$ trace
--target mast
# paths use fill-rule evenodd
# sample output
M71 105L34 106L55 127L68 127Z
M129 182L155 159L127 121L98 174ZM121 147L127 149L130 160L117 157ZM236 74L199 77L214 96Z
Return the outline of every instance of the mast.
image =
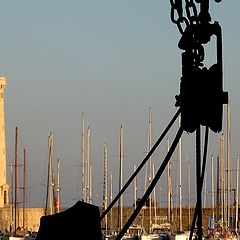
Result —
M231 134L230 136L231 127L230 116L231 112L230 103L228 103L227 106L227 227L229 231L230 225L230 213L231 195L231 166L232 168L231 159Z
M225 209L225 172L224 155L224 136L222 133L220 140L220 159L221 177L221 209L221 218L223 225L224 228L226 228L225 223L225 217L224 217L226 212Z
M90 164L90 174L89 187L90 187L89 190L90 188L89 195L89 203L92 204L92 164Z
M104 204L104 210L106 210L108 206L108 152L107 145L108 144L104 143L104 190L103 188L104 195L103 199L104 201L103 206ZM105 230L107 234L108 228L108 218L106 214L105 219Z
M135 176L134 181L134 209L136 209L137 197L137 179ZM136 164L134 164L133 169L134 173L136 170Z
M90 172L90 134L91 134L90 130L90 126L88 126L87 131L87 174L86 172L87 177L86 198L86 202L89 203L90 203L90 176L91 175Z
M149 109L149 116L148 133L148 153L150 152L152 145L152 112L150 107ZM149 203L149 214L150 228L152 225L152 194L150 194ZM148 186L151 183L152 179L152 156L150 156L149 161L149 169Z
M123 185L123 127L121 124L120 133L120 157L119 174L119 193L121 189L122 189ZM122 229L123 225L123 194L122 194L119 200L118 207L118 228L121 229Z
M152 177L153 172L152 167L153 167L152 160L152 156L150 156L147 165L145 175L145 187L144 191L146 192L147 186L151 183L153 176ZM152 113L151 108L149 108L148 115L148 132L147 149L147 153L149 153L152 147ZM151 229L152 223L152 194L150 194L149 199L149 223Z
M220 185L221 187L220 178L220 160L218 156L217 159L217 184L216 189L217 187L216 191L217 189L217 197L216 202L217 200L216 204L217 208L216 211L217 209L216 216L217 214L216 219L217 220L221 219L220 218L220 210L221 202L221 198Z
M15 213L14 222L14 230L16 234L16 230L19 223L17 220L18 220L18 129L16 126L15 131L15 198L14 202L15 210L14 215Z
M167 167L167 172L168 188L168 221L171 222L171 205L170 198L171 200L170 187L170 162L169 160ZM169 138L167 138L167 154L169 150Z
M60 183L60 160L58 157L57 162L57 190L56 188L57 192L56 207L56 212L59 213L60 211L60 188L61 190Z
M168 221L171 222L172 222L172 194L172 171L171 173L172 169L171 168L172 164L170 160L168 163L168 169L167 167L168 171ZM168 137L167 139L167 152L169 152L170 146L170 142Z
M24 175L23 180L23 229L25 229L26 212L26 150L24 147L24 164L23 177Z
M50 215L54 214L53 213L54 194L54 189L53 191L54 186L54 182L53 167L53 135L51 132L48 140L49 148L49 201L50 211Z
M188 157L187 156L188 170L188 225L191 226L191 182L190 167L190 162Z
M110 173L110 202L112 202L113 198L113 184L112 181L113 183L112 173ZM113 224L113 212L111 207L110 214L110 229L112 232Z
M235 209L235 231L237 234L238 230L238 208L239 200L238 202L239 192L239 154L237 157L236 175L236 194Z
M81 136L82 134L81 143L81 149L82 165L82 198L85 203L86 200L86 177L85 173L86 169L85 158L85 149L84 136L85 138L84 129L84 113L82 113L82 131Z
M211 186L212 184L211 188L212 186L211 192L212 192L211 196L212 194L212 212L213 224L215 221L215 205L214 190L214 169L213 171L214 167L214 159L212 154L211 159Z
M207 190L207 174L205 174L204 181L204 195L203 208L206 208L206 204Z
M50 178L50 171L49 173L50 166L50 162L48 158L48 167L47 182L46 196L45 203L45 216L47 215L48 209L48 204L49 194L49 190L50 184L49 186ZM49 135L48 137L48 146L49 144Z
M153 197L154 203L153 201L154 207L154 223L156 223L157 210L156 199L156 188L154 188L153 191ZM152 176L154 179L155 175L155 166L153 162L152 164Z
M179 141L179 230L182 231L182 138L180 138ZM181 125L181 117L179 117L179 128Z
M13 225L14 217L14 191L13 187L14 181L13 169L13 165L11 161L10 166L10 173L11 179L10 177L11 181L11 226Z

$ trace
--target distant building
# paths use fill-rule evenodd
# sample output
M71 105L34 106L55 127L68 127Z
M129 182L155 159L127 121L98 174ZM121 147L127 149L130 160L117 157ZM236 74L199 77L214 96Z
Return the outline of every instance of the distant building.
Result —
M6 84L6 78L0 76L0 229L7 232L10 228L10 224L13 228L14 219L13 212L13 204L9 203L9 186L7 183L7 177L6 170L7 172L6 153L5 130L4 102L4 91ZM25 229L37 231L39 227L40 223L40 219L44 214L44 208L27 208L25 214ZM19 207L18 210L18 227L23 227L23 208Z
M4 91L6 84L6 78L4 77L0 77L0 209L8 204L8 198L9 186L6 181L7 177L6 172L6 152L5 133L5 125L4 106Z

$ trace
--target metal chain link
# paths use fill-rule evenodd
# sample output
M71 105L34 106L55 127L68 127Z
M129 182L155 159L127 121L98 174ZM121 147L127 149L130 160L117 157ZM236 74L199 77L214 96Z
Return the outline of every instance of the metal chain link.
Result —
M188 22L187 18L183 17L179 17L181 18L178 18L176 24L180 33L183 34L186 28L189 24L189 20Z
M171 18L172 22L176 24L178 19L179 18L183 16L182 2L179 2L179 0L170 0L171 8ZM177 16L177 18L175 18L175 12Z
M191 26L195 27L199 24L205 23L209 23L211 21L211 17L209 11L209 1L211 0L170 0L171 8L171 20L177 27L181 35L183 35L187 27ZM196 41L193 45L193 49L192 49L194 57L194 62L195 66L202 66L202 63L205 57L204 48L201 43L199 43ZM198 8L197 8L196 4L200 4L200 12L198 12ZM222 1L223 0L213 0L218 3ZM183 8L183 2L185 2L185 8ZM184 15L184 11L186 15L185 17Z
M171 14L170 12L171 17L171 21L175 24L176 24L180 33L183 34L184 31L189 24L189 22L187 18L183 16L183 13L182 0L170 0L171 8ZM184 26L185 24L185 28Z
M196 25L198 22L198 17L197 8L193 1L194 0L185 0L185 9L187 16L186 18L183 14L183 7L182 0L170 0L171 8L171 14L170 12L172 22L177 25L178 29L181 34L185 31L186 27L195 23Z
M190 24L194 24L194 23L198 24L199 23L198 18L197 8L193 1L194 0L185 0L186 4L186 12L188 19L190 23Z
M171 21L175 24L176 24L179 31L182 35L185 31L187 27L191 25L195 25L199 24L197 7L196 6L193 0L185 0L185 6L186 18L183 14L183 1L181 0L170 0L171 8ZM194 59L194 65L197 66L201 66L201 64L204 59L204 48L199 44L195 43L193 49L192 48ZM197 2L201 2L201 0L194 0Z
M202 4L200 5L205 5L207 1L209 2L210 0L185 0L185 11L187 16L185 17L183 14L183 0L170 0L171 7L171 11L170 16L171 14L171 21L175 24L176 24L180 33L183 34L183 33L185 29L188 25L198 24L199 22L199 16L197 8L195 3ZM222 1L223 0L213 0L218 3ZM182 27L185 25L185 28Z

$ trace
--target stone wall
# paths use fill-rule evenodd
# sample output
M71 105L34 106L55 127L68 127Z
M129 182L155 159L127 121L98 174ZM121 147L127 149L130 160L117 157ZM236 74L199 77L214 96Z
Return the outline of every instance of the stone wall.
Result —
M140 225L144 227L144 229L148 231L150 227L150 215L149 208L144 208L146 209L142 209L140 213L136 219L134 223ZM157 223L158 224L165 223L167 222L168 210L167 208L157 208L156 211L157 220L154 222L154 211L152 208L152 223ZM182 222L183 230L187 230L191 223L194 212L194 208L190 208L190 224L189 223L189 212L188 208L183 208L182 211ZM117 208L113 208L112 212L112 216L111 218L111 213L108 214L108 226L113 229L117 229L118 223L118 210ZM180 221L179 214L179 208L174 208L172 214L173 215L172 228L175 231L179 230L179 219ZM212 214L212 209L210 208L205 208L207 209L203 209L203 225L204 229L207 229L208 225L208 220L209 218ZM133 207L125 207L123 211L123 225L124 225L131 215L133 211ZM102 222L102 226L104 229L104 219ZM99 212L102 212L102 208L101 211Z
M25 228L26 229L30 230L34 230L34 231L38 230L40 223L40 219L44 214L44 209L42 208L26 208ZM9 230L10 228L11 223L13 222L12 219L14 219L14 213L12 210L11 206L7 206L9 207L0 208L0 226L1 230ZM23 227L23 209L21 208L19 208L19 215L17 215L17 226L22 227Z
M38 230L40 223L40 219L44 214L44 208L26 208L26 219L25 221L26 229L31 230ZM12 216L13 214L12 209L9 205L9 207L0 208L0 224L1 230L9 229L10 225L12 221ZM143 209L136 219L135 223L141 225L147 230L148 230L150 226L150 222L149 215L150 217L149 208L145 208L147 209ZM112 211L112 218L111 215L111 211L108 215L108 226L113 229L117 229L118 223L118 208L114 207ZM157 208L156 212L157 218L156 224L166 223L168 212L167 208ZM182 214L183 230L187 229L189 225L189 212L187 208L182 208ZM173 211L173 219L172 226L175 231L179 229L179 208L175 208ZM208 219L212 214L212 208L207 208L203 210L203 227L207 230L208 223ZM124 225L131 215L133 211L133 207L125 207L123 211L123 223ZM21 207L19 210L19 217L17 217L19 223L18 226L23 227L23 210ZM190 212L190 225L192 220L194 209L192 208ZM154 211L152 211L152 221L154 224ZM104 228L104 221L103 219L102 224ZM103 211L100 209L100 213Z

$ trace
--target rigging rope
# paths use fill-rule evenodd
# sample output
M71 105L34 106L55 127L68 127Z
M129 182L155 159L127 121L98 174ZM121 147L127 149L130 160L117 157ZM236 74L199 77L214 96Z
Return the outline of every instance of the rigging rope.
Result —
M180 109L178 109L178 110L166 128L161 135L152 148L135 171L123 187L117 195L109 205L107 209L104 211L100 217L101 222L108 213L121 196L132 182L137 175L143 167L154 152L157 148L168 132L169 131L176 120L180 113Z
M199 192L201 189L201 193L202 191L203 186L205 171L206 167L207 151L208 145L209 129L210 128L206 127L205 134L204 150L203 157L203 161L202 165L201 176L199 184ZM197 198L197 204L196 202L195 210L192 222L190 234L189 239L190 240L192 239L194 230L195 228L196 221L198 216L197 208L198 204L198 201L202 199Z
M215 132L220 132L222 129L222 105L227 103L227 93L222 91L222 49L221 28L218 23L211 24L211 16L209 12L209 0L185 0L185 10L186 16L183 15L183 0L170 0L171 8L171 21L178 26L179 31L182 35L178 45L180 49L184 50L182 57L182 75L180 89L180 95L176 96L176 106L181 108L177 112L174 117L160 137L139 166L101 216L101 220L104 218L131 183L148 160L172 126L179 114L181 113L181 125L171 147L161 165L158 171L141 200L125 225L115 240L120 240L126 232L137 216L146 202L161 176L171 157L178 143L183 131L192 132L196 131L196 165L197 187L197 200L190 235L191 240L196 221L198 226L198 238L202 240L202 204L201 195L206 164L208 141L209 128ZM216 35L217 39L217 63L212 66L208 69L204 67L203 63L205 56L203 44L209 43L212 35ZM201 125L206 126L203 162L201 167ZM200 12L198 13L195 2L200 4ZM201 81L205 79L215 80L210 82ZM208 96L213 92L214 96ZM195 80L196 87L192 81ZM222 0L215 0L216 3Z
M124 235L135 219L139 213L146 202L157 183L165 169L168 163L178 144L183 132L183 128L181 127L180 127L172 144L167 154L160 167L144 195L141 199L136 207L136 208L125 225L122 229L119 234L116 238L115 240L120 240Z

